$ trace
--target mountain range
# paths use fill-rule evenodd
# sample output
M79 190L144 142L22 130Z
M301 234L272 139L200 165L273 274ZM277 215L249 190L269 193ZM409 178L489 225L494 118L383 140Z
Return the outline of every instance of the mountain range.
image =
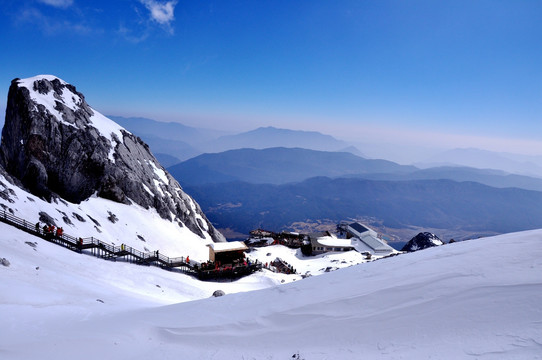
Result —
M214 224L223 231L240 236L257 227L268 227L273 230L299 230L298 226L323 222L330 223L348 218L374 219L376 226L386 224L381 229L417 227L421 230L428 227L444 230L453 237L466 238L475 234L487 234L536 228L539 204L528 200L524 203L518 199L526 198L522 190L532 190L532 199L538 199L542 186L542 179L535 176L520 175L497 169L456 166L441 166L426 168L401 165L385 160L367 159L349 152L313 150L291 145L304 143L295 139L304 138L311 144L321 143L326 140L337 149L345 144L318 133L290 131L268 127L241 134L214 138L214 150L236 146L240 148L219 152L201 154L169 167L168 171L197 198ZM457 162L472 153L473 158L506 156L511 160L499 168L516 169L522 158L513 159L508 155L469 150L455 152ZM366 192L367 184L387 191ZM475 192L473 183L487 185ZM443 163L450 164L455 159L445 157ZM282 140L290 146L278 147ZM169 141L157 139L161 146ZM204 148L204 141L194 145ZM165 159L171 165L176 159ZM151 136L160 135L156 129ZM505 216L507 210L511 215Z
M161 122L146 118L136 117L127 118L119 116L109 115L108 117L135 134L141 137L151 147L158 158L168 154L169 158L164 157L169 165L174 165L173 161L177 158L177 163L205 153L213 153L242 148L262 149L272 147L302 148L325 151L345 151L360 155L360 151L348 143L318 132L283 129L272 127L263 127L253 130L236 134L227 134L215 130L191 127L175 122Z
M409 166L405 166L384 160L365 159L347 152L334 152L320 151L298 148L280 148L275 147L263 149L240 149L211 154L204 154L168 168L169 172L183 184L195 184L218 183L233 181L242 181L250 183L284 184L290 182L299 182L312 177L321 176L335 177L356 174L370 174L379 173L402 174L414 171L416 168Z
M228 236L239 237L256 228L297 231L316 231L322 222L335 223L347 218L371 219L380 231L397 231L396 241L403 241L412 227L422 229L435 229L457 239L489 234L532 229L541 226L542 179L507 173L503 171L462 167L442 167L423 169L382 160L364 159L349 153L329 152L290 148L269 148L260 150L242 149L213 154L204 154L168 168L171 174L198 199L213 223L221 229L228 229Z
M258 228L296 231L294 224L322 220L329 220L335 223L343 219L372 218L384 226L397 229L414 227L458 230L482 233L494 232L501 233L542 227L542 192L511 188L499 189L473 182L460 182L445 180L382 181L349 178L334 178L316 177L297 183L278 185L237 182L191 186L184 186L198 201L211 221L219 228L230 228L242 233Z
M538 191L542 191L542 179L537 177L532 177L507 173L501 170L479 169L470 167L448 166L437 167L424 169L418 169L408 173L396 174L361 174L357 177L368 179L377 180L399 181L410 180L435 180L444 179L453 180L459 182L476 182L498 188L515 188Z
M138 117L129 118L111 115L107 116L139 136L150 145L158 159L162 154L175 157L167 159L167 167L204 153L213 153L244 148L262 149L272 147L301 148L324 151L348 152L366 158L360 148L369 147L374 151L375 145L362 144L357 143L356 147L351 143L340 140L328 135L312 131L305 131L264 127L241 133L229 133L208 129L192 127L175 122L162 122L146 118ZM500 170L507 173L542 178L542 156L534 156L490 151L473 148L464 149L458 148L423 157L425 152L418 154L419 161L411 164L422 169L437 167L468 167L489 170ZM372 158L380 158L377 150Z
M356 177L373 180L399 181L414 180L433 180L446 179L460 182L471 181L499 188L514 187L529 190L542 191L542 178L511 174L500 170L482 169L454 166L420 169L413 166L401 165L389 161L376 159L366 159L347 152L329 152L295 148L268 148L266 149L240 149L210 154L203 154L178 164L168 167L168 171L182 184L197 185L235 181L241 181L253 184L283 184L291 182L299 182L314 177L322 176L334 178L341 177Z
M496 152L472 148L460 149L453 149L445 151L426 159L422 162L415 163L416 166L424 168L446 166L459 166L483 169L494 169L504 171L508 173L528 176L542 178L542 156L531 156Z
M254 130L233 135L229 135L223 136L215 140L212 145L213 152L219 152L234 149L248 148L257 149L262 149L279 147L294 148L300 148L324 151L346 151L355 153L361 156L361 152L348 143L337 139L329 135L322 134L314 131L305 131L275 128L276 127L261 127Z

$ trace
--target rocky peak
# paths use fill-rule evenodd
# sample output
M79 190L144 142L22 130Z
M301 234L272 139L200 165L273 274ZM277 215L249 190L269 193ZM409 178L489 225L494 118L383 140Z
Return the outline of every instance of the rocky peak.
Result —
M427 232L421 232L411 239L401 250L402 251L411 252L431 247L443 245L443 242L434 234Z
M93 196L101 197L125 204L137 204L147 209L154 208L162 218L177 222L203 238L208 234L214 241L224 241L224 237L210 224L197 203L186 194L176 180L161 166L143 141L90 107L81 93L73 86L53 76L45 75L26 79L14 79L10 87L0 150L0 161L7 172L20 181L28 191L49 201L56 196L77 204Z

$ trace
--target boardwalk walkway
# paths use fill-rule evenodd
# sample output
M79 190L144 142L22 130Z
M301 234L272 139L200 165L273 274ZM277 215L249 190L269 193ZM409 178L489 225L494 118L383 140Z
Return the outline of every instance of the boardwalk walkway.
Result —
M26 232L50 242L64 247L76 252L94 256L115 261L119 259L132 263L143 265L152 265L167 269L175 269L184 273L192 275L200 275L198 269L200 264L192 260L188 261L183 257L171 258L158 252L143 252L126 245L116 246L104 242L93 237L87 238L77 238L65 233L60 236L42 231L41 227L32 222L15 216L4 210L0 215L0 221L16 227Z
M153 252L143 252L124 244L117 246L107 243L93 237L87 238L77 238L65 233L60 236L42 230L39 225L30 221L15 216L4 210L0 215L0 221L16 227L28 233L76 252L94 256L113 261L121 260L140 265L157 266L165 269L178 271L195 276L202 280L211 280L225 278L236 278L248 275L258 270L262 269L262 264L257 262L246 265L236 265L228 264L218 268L212 268L202 267L199 262L182 257L171 258L157 251Z

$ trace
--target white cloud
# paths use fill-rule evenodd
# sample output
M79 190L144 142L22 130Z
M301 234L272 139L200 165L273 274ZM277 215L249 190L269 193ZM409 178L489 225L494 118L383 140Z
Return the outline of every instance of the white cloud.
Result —
M22 23L27 23L34 24L40 28L43 33L47 35L56 35L60 34L73 33L81 35L87 35L100 32L100 30L93 29L85 24L84 20L79 22L69 20L59 19L45 14L35 8L27 8L18 15L18 20Z
M160 2L155 0L139 0L150 12L151 21L152 20L167 28L172 33L171 23L174 19L174 9L178 1L174 0L164 2Z
M73 0L37 0L40 2L44 4L45 4L60 8L66 8L72 5L73 4Z

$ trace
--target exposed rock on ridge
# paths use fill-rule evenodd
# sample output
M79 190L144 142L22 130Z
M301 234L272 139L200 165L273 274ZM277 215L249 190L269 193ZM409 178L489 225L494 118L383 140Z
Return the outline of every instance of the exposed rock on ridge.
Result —
M431 247L443 245L443 242L434 234L428 232L420 233L411 239L401 250L402 251L411 252Z
M225 241L224 237L210 224L197 203L184 192L176 180L162 168L143 141L91 108L86 102L84 96L73 86L53 76L38 76L33 78L13 80L10 87L0 150L0 161L7 172L17 179L32 193L49 201L57 196L74 203L78 203L94 195L127 204L135 203L147 209L154 208L162 218L179 222L180 227L184 225L204 239L206 232L215 241Z

